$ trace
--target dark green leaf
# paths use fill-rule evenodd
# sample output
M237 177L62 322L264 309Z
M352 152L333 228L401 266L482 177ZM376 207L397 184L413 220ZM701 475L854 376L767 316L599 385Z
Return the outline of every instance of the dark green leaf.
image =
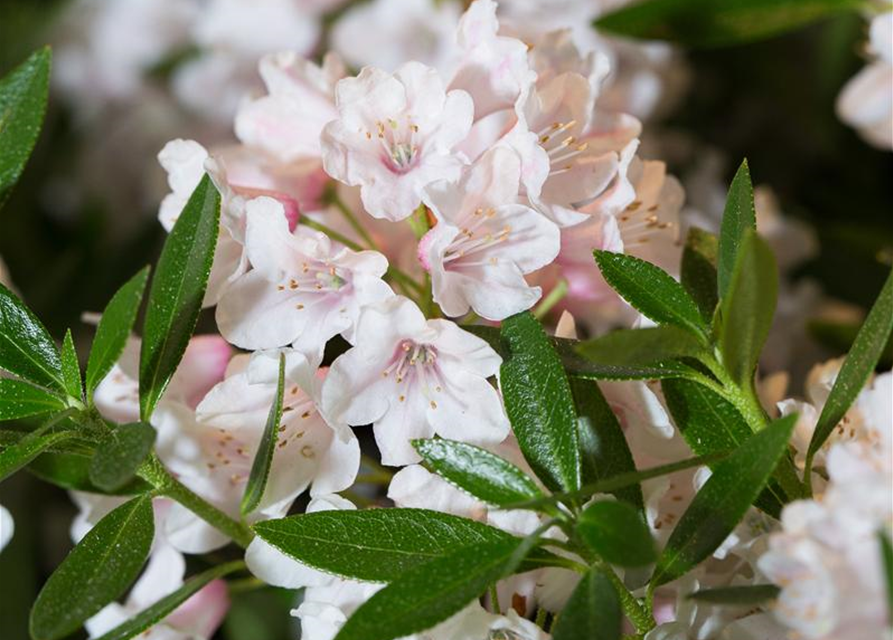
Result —
M196 593L211 582L244 567L244 563L240 561L234 561L216 566L190 578L180 587L112 630L100 636L98 640L128 640L146 631L165 618Z
M40 132L46 110L51 62L51 52L48 46L33 54L22 64L0 80L0 207L4 203L11 189L18 180L32 151Z
M735 528L765 486L786 450L797 416L791 415L774 422L764 430L755 434L724 461L714 466L712 475L698 493L674 529L659 560L650 584L660 586L685 574L713 553Z
M64 402L58 397L40 388L23 381L5 378L0 378L0 422L27 417L53 411L58 411L65 408Z
M509 352L501 367L500 381L507 413L522 452L533 470L544 484L552 490L574 490L580 487L580 466L575 409L569 383L558 355L539 323L530 313L524 312L508 318L502 323L501 334Z
M92 457L80 454L67 452L44 452L28 466L27 470L38 478L65 489L101 494L122 495L136 495L153 490L151 485L141 479L137 478L118 490L107 492L94 485L89 478L89 473Z
M51 337L39 320L14 293L0 283L0 368L20 377L40 385L65 390L59 354Z
M582 579L572 594L555 625L552 636L554 640L619 640L622 632L622 617L620 600L616 591L609 578L597 569L592 569Z
M752 182L746 158L740 166L733 179L727 197L721 227L718 248L717 276L719 297L723 300L728 295L738 258L738 253L748 231L756 231L756 217Z
M132 330L138 312L149 273L149 267L145 267L118 290L105 308L96 331L87 366L86 378L87 396L91 398L96 388L109 372L120 357Z
M620 35L651 40L666 40L691 47L714 47L734 45L768 37L801 27L811 22L844 12L856 10L864 5L854 0L646 0L601 17L595 24L598 28Z
M588 485L624 474L636 472L635 464L622 429L619 423L595 381L571 378L571 386L577 410L578 420L578 434L580 449L582 484ZM641 488L636 482L611 492L619 499L625 501L639 509L645 508Z
M33 640L54 640L65 637L77 629L86 620L122 595L138 575L149 553L154 535L154 517L151 497L143 496L132 500L118 507L103 518L70 553L45 584L32 609L30 627Z
M15 444L4 449L0 454L0 482L18 470L28 464L44 451L51 447L75 436L74 432L68 431L59 431L51 433L30 433Z
M105 492L117 491L133 480L139 467L152 451L156 435L155 429L148 423L138 422L117 426L108 432L99 444L90 466L90 481Z
M701 313L702 319L708 324L712 321L718 301L718 239L715 235L696 227L692 227L689 232L683 252L681 266L681 283L685 289L696 303Z
M763 604L776 598L780 591L779 587L769 584L764 585L757 585L713 588L700 590L690 594L687 598L713 604L743 606L751 607Z
M892 270L857 336L849 353L843 363L821 413L810 443L808 452L807 475L812 458L825 442L833 430L843 418L871 375L893 330L893 272Z
M727 294L721 299L722 325L720 333L720 346L725 367L740 386L746 388L752 385L754 372L771 326L775 311L778 289L778 275L774 256L767 243L751 230L747 230L738 251L737 262Z
M76 351L70 329L65 336L61 353L61 365L65 389L69 396L76 399L81 400L83 395L80 367Z
M285 385L285 355L283 351L279 357L278 381L276 394L268 415L264 431L255 456L241 502L240 509L243 516L252 512L261 502L266 486L278 437L279 428L282 418L284 389Z
M593 340L580 343L576 350L583 356L599 364L625 366L652 365L682 357L693 357L703 352L704 348L700 341L687 331L672 325L635 329L621 329L613 331Z
M542 497L542 493L533 480L519 468L498 456L483 449L466 443L441 439L431 440L414 440L413 445L428 466L435 472L459 488L488 504L500 506Z
M878 532L878 540L881 547L881 553L884 577L887 599L888 627L893 627L893 544L887 531L883 529Z
M612 564L628 567L644 566L653 563L657 556L653 539L640 511L625 503L612 501L598 501L586 508L579 518L577 530L586 545L606 561Z
M698 336L704 336L705 329L698 307L679 282L655 265L630 255L598 250L594 255L603 276L610 286L632 306L656 323L675 325L686 329Z
M194 329L201 309L214 256L219 227L220 207L220 195L206 174L191 196L164 245L151 285L144 326L140 358L140 412L142 420L148 420L181 359Z

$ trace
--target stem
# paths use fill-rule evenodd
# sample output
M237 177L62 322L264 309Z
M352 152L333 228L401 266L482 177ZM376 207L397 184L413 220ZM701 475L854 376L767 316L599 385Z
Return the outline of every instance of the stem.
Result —
M502 615L502 611L500 606L497 588L495 583L490 585L489 590L489 596L491 604L493 611L496 615Z
M634 625L640 634L645 634L656 626L656 622L652 616L647 610L623 583L608 565L602 564L601 567L603 572L612 583L620 598L620 601L625 614Z
M537 319L541 319L547 315L552 309L557 304L568 294L568 282L563 279L558 282L544 299L537 306L532 313Z
M545 631L546 629L546 624L549 613L545 608L539 607L536 614L535 624Z
M357 234L361 237L368 247L378 251L377 244L368 231L359 221L352 210L346 205L337 193L336 189L333 188L328 191L327 200L339 210Z
M325 225L309 218L303 216L299 219L299 223L325 234L332 239L355 251L362 251L363 247L349 238Z

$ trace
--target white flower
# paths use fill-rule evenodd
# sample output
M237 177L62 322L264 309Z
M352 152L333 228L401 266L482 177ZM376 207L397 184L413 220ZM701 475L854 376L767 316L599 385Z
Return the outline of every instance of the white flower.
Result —
M12 537L14 532L14 521L9 511L0 504L0 552L8 544Z
M425 201L436 215L437 223L422 240L419 249L419 257L432 276L434 298L447 316L460 316L472 309L485 319L500 320L531 307L540 298L541 288L528 286L523 275L543 267L554 259L559 250L560 236L558 228L534 210L517 202L521 165L518 155L511 150L497 147L483 155L463 176L457 184L439 182L427 188Z
M358 425L372 424L384 465L402 465L418 461L419 457L409 442L413 439L433 437L435 433L447 438L476 443L501 442L508 433L508 423L498 393L487 379L498 372L501 358L482 340L446 320L427 320L411 300L397 296L366 308L361 314L355 333L355 346L336 359L332 365L322 391L322 409L337 422Z
M388 267L385 256L373 251L356 252L331 242L324 234L299 224L291 233L282 206L273 199L261 197L247 203L246 251L253 269L232 281L219 301L216 318L222 335L233 344L245 349L268 349L292 344L314 362L320 362L325 343L340 332L349 339L362 307L394 295L389 286L381 279Z
M474 106L469 95L463 91L445 91L436 70L419 63L409 62L392 74L369 66L356 77L343 79L336 85L336 102L339 118L324 127L322 138L323 160L326 173L348 185L360 185L364 207L372 216L396 221L408 217L420 203L424 186L440 179L454 180L458 177L465 159L454 149L467 135L471 126Z

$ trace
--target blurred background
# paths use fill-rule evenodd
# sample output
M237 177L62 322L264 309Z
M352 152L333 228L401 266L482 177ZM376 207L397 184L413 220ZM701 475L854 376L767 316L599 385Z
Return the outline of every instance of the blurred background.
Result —
M234 0L1 0L0 5L0 74L5 74L43 43L54 45L54 67L50 106L42 135L23 176L0 215L0 254L15 286L56 337L71 327L76 338L92 335L81 313L101 310L114 291L140 267L155 260L165 235L157 220L158 203L168 190L156 155L167 140L188 136L211 148L234 141L231 120L241 96L261 88L256 62L266 52L292 48L309 57L335 47L354 68L376 60L374 42L365 49L350 46L352 28L382 20L391 28L419 34L405 49L406 57L435 58L437 38L451 32L462 7L447 0L409 0L396 26L383 0L362 3L316 0L260 3L275 28L243 19L245 3ZM834 106L843 86L866 64L867 23L861 16L849 14L779 37L748 45L708 51L687 51L612 43L616 62L632 70L626 91L645 97L630 106L645 123L642 156L663 159L687 189L689 223L711 226L721 213L726 186L742 158L748 158L766 220L786 278L779 320L792 325L778 345L786 357L767 369L793 368L793 395L806 368L820 359L844 353L863 313L880 289L893 255L893 155L870 145L839 119ZM42 582L70 548L69 527L76 510L65 493L21 474L0 486L0 500L16 517L16 536L0 558L0 639L26 639L28 610ZM234 594L234 611L219 636L233 640L297 638L286 611L294 605L287 593L265 588ZM586 31L590 19L612 2L547 3L573 7L574 28Z

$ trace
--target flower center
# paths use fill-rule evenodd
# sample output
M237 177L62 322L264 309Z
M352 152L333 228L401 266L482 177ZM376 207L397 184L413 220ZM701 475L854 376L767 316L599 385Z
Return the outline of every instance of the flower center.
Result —
M336 292L342 288L348 281L341 276L335 267L327 263L316 261L302 263L300 272L292 274L284 279L277 287L279 291L292 292L298 291L323 293Z
M522 640L520 636L516 633L510 630L502 629L498 629L489 631L488 640Z
M376 133L367 131L366 135L369 140L374 136L378 139L384 151L384 159L394 173L406 173L414 166L419 156L419 147L416 141L416 135L420 129L413 123L411 117L407 116L403 124L394 119L376 122Z
M382 373L382 378L392 378L397 385L406 385L400 389L398 397L399 402L405 402L408 394L417 386L416 391L421 393L427 398L432 409L437 409L437 403L432 397L432 392L441 393L443 390L441 373L437 365L438 354L436 348L430 345L418 344L411 340L404 340L398 344L387 367Z
M496 216L496 211L492 208L485 209L479 208L474 211L470 224L462 227L445 252L444 259L445 264L487 249L508 239L511 231L511 226L505 224L500 230L484 226ZM495 264L497 259L494 255L486 260L475 262L462 261L462 266L478 266L488 264Z
M541 130L537 133L540 145L545 149L549 157L551 170L549 175L558 175L571 170L576 160L588 147L588 142L578 143L577 138L568 132L577 126L576 119L565 122L555 122Z
M667 232L675 227L672 222L662 222L658 215L659 205L654 204L646 208L641 201L635 200L617 218L621 235L625 248L633 248L649 243L656 233Z

